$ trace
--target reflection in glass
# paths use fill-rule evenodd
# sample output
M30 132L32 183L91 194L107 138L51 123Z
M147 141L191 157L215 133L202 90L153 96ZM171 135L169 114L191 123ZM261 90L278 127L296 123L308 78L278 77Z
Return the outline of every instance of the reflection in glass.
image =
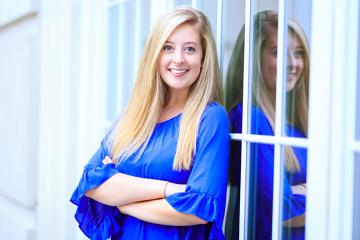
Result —
M250 133L261 135L274 135L275 121L277 47L278 16L276 12L267 10L257 13L254 18L253 27L253 39L251 83L251 90L249 94L251 101L249 112L250 118ZM248 229L249 239L271 239L272 221L274 154L274 146L269 144L251 143L249 161L251 165L249 211L249 220ZM304 138L307 134L307 105L309 72L308 47L305 37L299 25L293 20L289 18L288 23L289 43L287 47L290 58L296 57L296 63L291 58L288 77L284 82L288 93L288 99L291 111L286 111L287 115L292 112L292 117L286 116L287 124L285 129L286 135ZM283 188L283 219L287 226L282 230L285 237L291 239L304 239L305 231L304 227L305 195L295 194L301 188L306 189L306 167L307 155L305 149L283 146L285 169ZM242 129L243 108L242 103L244 56L244 27L238 37L229 66L227 78L227 99L226 104L230 112L230 117L232 132L241 133ZM240 162L241 156L232 153L231 162ZM294 217L298 217L300 221L296 226L292 223ZM294 188L294 194L292 186L303 184Z
M360 239L360 191L358 186L360 185L360 153L356 153L355 155L354 172L354 206L353 204L354 211L353 230L353 240Z
M292 130L291 127L295 128L306 136L307 135L308 115L309 78L309 68L310 64L309 59L309 48L305 34L301 27L294 20L290 19L288 21L289 28L288 29L287 60L286 79L284 79L286 86L286 125L284 131L285 135L297 137Z
M243 67L239 68L228 68L230 58L233 53L233 49L236 50L235 44L238 37L238 34L244 22L245 14L245 0L228 0L223 2L223 13L222 35L223 45L222 58L223 60L222 75L225 80L226 76L226 69L232 69L239 72L236 73L243 75ZM230 161L229 172L229 198L225 223L225 234L227 239L239 239L240 195L240 177L241 163L240 159L241 153L241 146L242 142L233 140L231 144L230 158L234 161ZM237 124L241 125L241 118ZM227 95L225 95L225 99L227 99Z

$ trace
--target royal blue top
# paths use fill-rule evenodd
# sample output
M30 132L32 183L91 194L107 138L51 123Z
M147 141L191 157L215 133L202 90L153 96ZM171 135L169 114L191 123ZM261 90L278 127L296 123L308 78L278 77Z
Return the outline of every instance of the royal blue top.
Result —
M226 111L218 103L210 103L202 115L198 133L193 161L190 170L173 171L173 160L175 155L178 138L181 114L166 121L157 124L141 157L134 162L137 152L117 165L111 164L103 164L102 159L106 156L111 154L103 141L101 146L85 167L79 184L71 198L71 202L78 206L75 217L85 235L91 239L160 239L224 239L222 228L225 207L227 179L229 144L229 130L230 126ZM138 177L165 180L175 183L186 184L186 191L168 196L166 200L173 208L179 212L195 215L209 223L203 225L183 226L171 226L155 224L143 221L131 216L121 214L116 207L108 206L85 196L87 191L98 186L118 172ZM118 192L113 194L122 194Z
M274 145L268 144L252 143L250 147L250 191L249 214L250 218L249 229L249 239L271 239L272 227L273 184L274 158ZM305 213L305 204L306 200L305 195L293 194L290 186L306 182L307 152L306 148L292 147L300 165L300 172L293 173L285 170L283 186L283 200L282 218L284 221L291 218ZM251 133L262 135L274 135L273 131L269 122L264 113L257 107L251 107ZM242 104L239 104L230 111L230 119L232 132L237 133L242 133ZM287 227L282 227L283 239L304 239L305 229L304 227L293 228ZM232 165L238 166L241 158L240 142L236 145L232 145L231 154L231 161L236 163L232 163ZM287 124L285 128L286 136L304 138L304 134L295 127Z

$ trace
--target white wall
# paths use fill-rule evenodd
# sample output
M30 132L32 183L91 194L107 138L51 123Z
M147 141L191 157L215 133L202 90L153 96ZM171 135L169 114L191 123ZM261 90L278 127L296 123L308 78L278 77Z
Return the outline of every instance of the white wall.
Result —
M36 200L37 186L37 152L38 109L39 59L38 42L39 38L38 23L38 18L33 2L29 1L0 1L0 114L1 118L0 131L0 150L1 154L0 163L0 239L14 239L25 240L34 239L35 235Z

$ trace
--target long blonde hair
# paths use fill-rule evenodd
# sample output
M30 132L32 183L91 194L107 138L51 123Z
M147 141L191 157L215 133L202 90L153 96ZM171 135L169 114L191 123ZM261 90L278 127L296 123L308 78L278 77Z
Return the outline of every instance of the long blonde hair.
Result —
M169 11L162 15L155 23L145 45L143 53L138 70L136 81L131 96L130 100L112 133L111 140L112 157L116 161L121 161L138 151L137 158L142 154L156 125L163 107L165 106L168 93L167 87L160 77L158 66L159 56L167 39L174 30L179 26L186 23L192 25L199 33L201 41L203 53L202 68L198 78L191 87L188 98L183 111L180 123L179 136L173 166L176 170L186 169L188 170L191 166L193 156L196 149L196 142L201 116L209 102L213 101L222 102L222 91L220 75L216 52L215 42L213 38L209 22L206 16L202 13L190 7L180 7Z
M261 69L261 56L265 45L270 35L277 32L278 20L278 16L276 12L267 10L256 14L254 19L253 38L254 43L253 48L252 95L253 104L259 107L265 114L273 130L275 127L275 106L270 96L269 90L264 81ZM306 136L308 125L308 98L309 76L309 49L305 34L301 27L292 19L288 19L288 29L290 34L295 34L299 39L304 50L304 66L302 74L293 90L287 92L287 102L286 121L300 129ZM233 54L231 58L226 82L227 86L226 105L228 110L239 102L242 102L243 82L244 41L244 26L240 33L235 46ZM300 171L300 166L297 158L293 150L290 146L285 146L285 165L287 170L293 172Z

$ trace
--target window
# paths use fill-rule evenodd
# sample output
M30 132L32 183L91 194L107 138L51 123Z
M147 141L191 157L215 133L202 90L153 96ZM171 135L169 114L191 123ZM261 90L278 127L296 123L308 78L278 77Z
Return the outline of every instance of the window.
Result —
M358 25L358 9L351 7L349 2L334 1L326 5L309 0L297 1L258 0L254 1L238 0L221 1L189 0L136 1L125 0L121 1L110 1L107 7L108 17L108 56L107 121L112 122L128 101L142 49L150 27L158 15L168 8L181 5L191 5L202 11L209 17L217 43L219 58L226 90L225 99L232 123L232 152L229 202L225 230L227 237L231 239L251 239L261 232L274 239L284 236L288 239L297 234L307 234L308 238L327 239L330 235L343 236L353 233L352 239L359 238L360 209L358 205L360 193L355 187L359 183L360 99L357 93L346 94L345 90L354 89L354 45L350 40L359 38L353 27ZM260 12L277 15L275 29L269 30L268 35L273 34L273 46L257 41L257 34L265 29L268 22L261 22ZM306 233L282 225L293 216L306 210ZM294 196L293 191L304 191L305 187L309 192L306 196ZM267 210L265 229L259 230L264 223L265 217L260 214L264 206ZM264 48L269 47L266 61L264 52L259 51L261 43ZM334 28L330 23L335 19L343 19ZM351 224L339 221L351 218ZM293 211L294 203L301 207ZM347 103L351 107L342 110ZM354 138L348 136L356 131ZM263 165L266 158L269 165ZM356 91L360 93L360 83ZM266 186L266 191L259 191ZM260 197L265 192L268 196ZM301 79L301 84L295 79ZM353 174L346 175L351 170Z
M230 113L232 129L231 172L236 169L232 174L231 180L242 184L234 187L240 196L234 201L241 206L233 208L240 211L239 231L236 223L231 226L231 222L226 227L228 237L235 239L238 232L240 239L278 238L282 235L289 236L296 234L304 234L304 229L283 228L283 222L293 217L304 213L306 200L304 194L306 185L307 139L307 107L309 72L309 47L306 34L301 25L301 21L294 19L294 15L303 16L293 9L298 7L293 2L281 3L274 1L256 1L246 6L245 28L240 31L228 67L226 81L227 89L226 103ZM292 194L292 187L297 185L302 194ZM233 190L230 190L230 203L234 202ZM303 10L308 6L309 2L303 2ZM227 216L229 220L233 213L231 209ZM305 23L309 24L309 20L301 19Z

